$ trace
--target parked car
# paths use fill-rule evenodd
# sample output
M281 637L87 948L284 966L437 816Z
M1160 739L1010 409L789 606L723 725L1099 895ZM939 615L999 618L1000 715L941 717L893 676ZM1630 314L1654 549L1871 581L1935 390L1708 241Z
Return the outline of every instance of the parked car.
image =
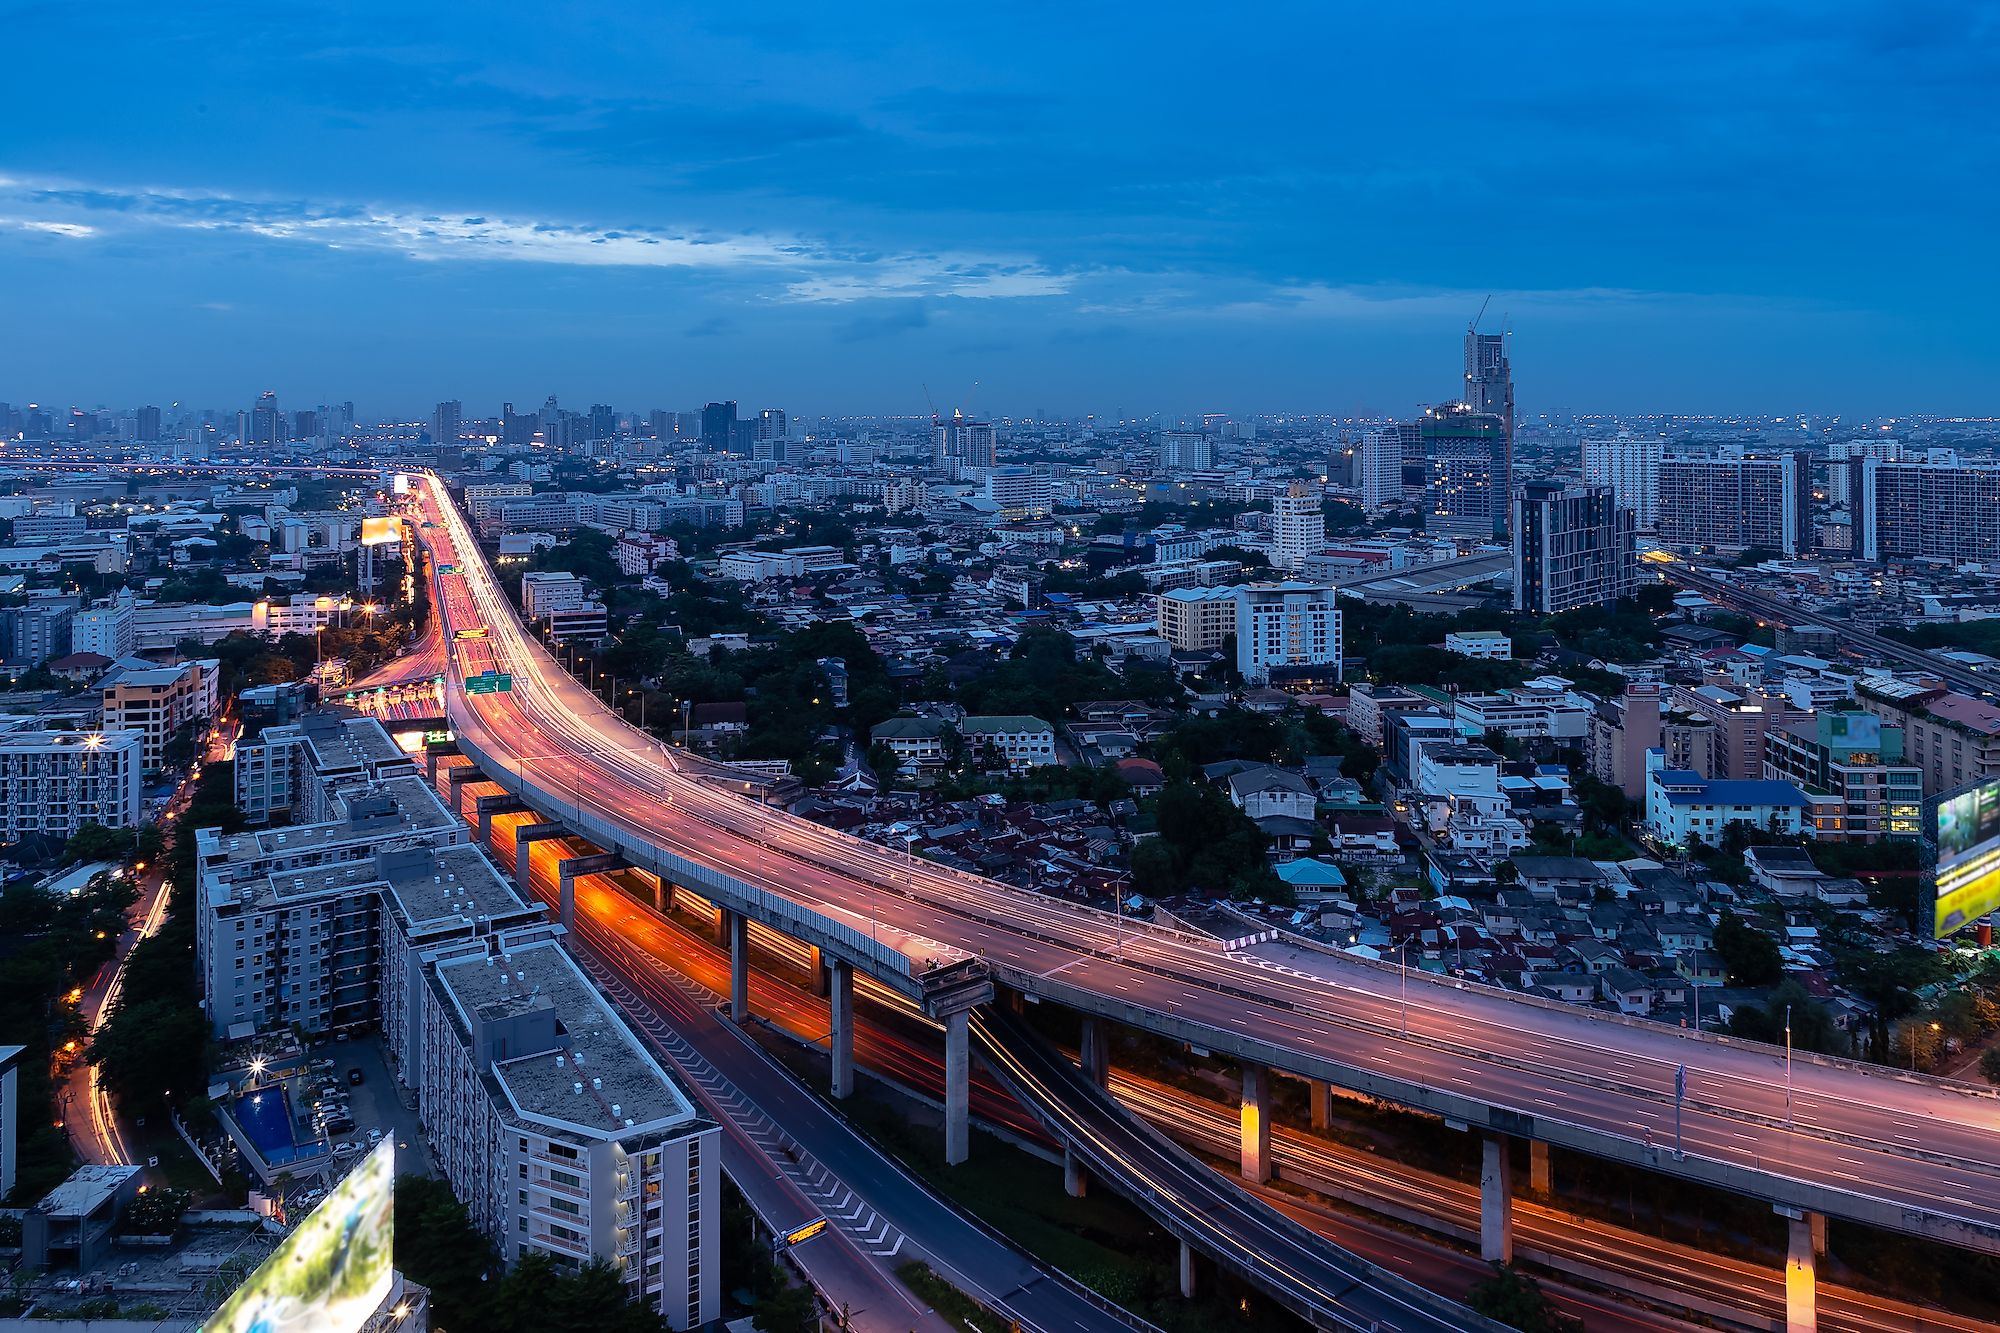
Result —
M348 1084L358 1086L364 1084L364 1073L357 1067L350 1067L347 1073Z

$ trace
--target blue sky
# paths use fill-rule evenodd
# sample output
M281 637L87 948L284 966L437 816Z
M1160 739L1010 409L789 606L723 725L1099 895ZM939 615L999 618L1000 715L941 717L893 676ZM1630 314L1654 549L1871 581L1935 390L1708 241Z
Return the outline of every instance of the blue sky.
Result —
M1454 388L1458 337L1486 295L1511 324L1523 411L2000 412L1994 240L2000 233L2000 21L1993 5L1934 0L1881 3L1110 5L237 4L0 3L7 72L0 126L0 399L112 405L173 399L232 407L271 387L290 405L352 397L365 415L423 408L442 395L491 412L501 400L685 407L718 395L799 412L922 412L925 394L987 412L1407 411Z

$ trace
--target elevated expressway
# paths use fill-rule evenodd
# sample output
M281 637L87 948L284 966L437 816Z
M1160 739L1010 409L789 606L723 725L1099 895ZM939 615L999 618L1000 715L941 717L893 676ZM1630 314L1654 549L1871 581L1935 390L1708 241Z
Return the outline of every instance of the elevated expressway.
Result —
M427 478L419 496L432 519L439 611L451 640L447 712L461 747L490 779L548 820L546 837L566 830L719 906L734 955L744 961L749 917L819 949L833 977L835 1090L851 1082L852 978L856 967L922 1007L945 1031L948 1157L963 1158L970 1016L995 987L1187 1043L1243 1062L1242 1155L1246 1177L1269 1176L1269 1071L1347 1088L1436 1114L1487 1138L1487 1253L1498 1258L1508 1249L1506 1156L1514 1138L1666 1171L1765 1200L1794 1220L1793 1265L1810 1275L1814 1216L1830 1214L2000 1255L2000 1100L1971 1087L1731 1042L1424 976L1298 945L1225 951L1213 941L1145 927L910 858L722 792L682 772L676 758L570 678L519 625L457 510ZM497 669L513 676L508 692L466 694L463 679ZM1676 1076L1684 1067L1687 1088L1676 1150ZM738 1005L747 1003L747 961L734 965Z

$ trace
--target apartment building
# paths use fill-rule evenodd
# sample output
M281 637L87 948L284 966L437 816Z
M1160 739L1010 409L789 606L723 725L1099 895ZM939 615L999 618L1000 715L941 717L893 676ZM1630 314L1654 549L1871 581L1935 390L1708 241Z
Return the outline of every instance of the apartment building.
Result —
M1691 837L1711 846L1719 845L1730 824L1796 836L1809 830L1807 797L1792 783L1774 780L1709 779L1693 772L1663 768L1658 754L1647 776L1646 817L1648 834L1667 846L1685 846Z
M1811 549L1811 492L1806 454L1789 453L1771 457L1691 456L1664 458L1659 465L1660 493L1656 527L1661 539L1682 545L1740 550L1760 547L1794 557Z
M104 731L138 732L141 737L144 768L150 772L164 767L166 747L183 728L205 723L216 714L219 663L209 658L163 667L116 667L100 681Z
M1273 498L1271 511L1272 529L1271 563L1280 570L1297 570L1306 557L1323 549L1326 545L1325 520L1322 507L1323 489L1316 484L1294 480L1284 493Z
M1513 500L1513 538L1514 610L1548 614L1613 602L1633 595L1638 577L1633 513L1615 502L1613 489L1607 485L1567 486L1554 482L1530 481L1520 488Z
M1232 586L1174 588L1156 596L1156 631L1173 649L1192 652L1218 651L1237 628L1237 589Z
M1235 589L1237 666L1246 682L1265 685L1275 677L1325 676L1329 684L1340 679L1343 658L1342 621L1335 589L1326 585L1286 582L1244 585Z
M1938 796L2000 775L2000 707L1929 684L1885 679L1862 684L1855 692L1859 706L1887 722L1903 728L1905 761L1920 770L1925 797Z
M1915 840L1922 836L1923 773L1904 761L1904 729L1864 710L1818 712L1808 721L1791 722L1766 733L1764 767L1767 778L1789 782L1807 795L1807 818L1814 837L1831 841Z
M1663 442L1657 437L1642 438L1621 432L1613 438L1587 439L1582 443L1582 475L1587 484L1609 486L1613 492L1616 504L1632 513L1638 530L1650 532L1656 526L1660 496L1660 466L1664 456Z
M234 799L250 823L263 823L278 815L309 823L333 818L332 798L343 786L356 782L372 783L418 773L415 759L395 744L378 722L370 718L343 718L316 713L293 723L267 727L253 739L238 742L234 766Z
M1057 764L1053 725L1043 719L1024 715L966 716L959 725L959 731L968 747L976 751L984 750L1002 758L1011 772Z
M530 621L546 619L554 612L577 610L587 599L587 585L582 578L572 573L557 571L533 571L522 574L522 608L524 617Z
M61 843L87 822L118 829L138 826L143 816L143 738L135 732L90 733L22 727L0 733L0 843L15 844L34 836Z
M1853 551L1858 559L1874 561L1920 560L1954 564L2000 560L2000 466L1899 462L1866 456L1838 466L1848 477L1853 529Z
M1472 630L1468 631L1452 631L1447 634L1443 645L1446 651L1470 658L1485 660L1511 660L1513 653L1511 637L1499 630Z
M1754 693L1735 686L1726 676L1710 676L1699 686L1675 685L1671 697L1673 709L1713 724L1714 778L1748 781L1761 781L1764 773L1764 737L1768 731L1807 716L1783 698Z

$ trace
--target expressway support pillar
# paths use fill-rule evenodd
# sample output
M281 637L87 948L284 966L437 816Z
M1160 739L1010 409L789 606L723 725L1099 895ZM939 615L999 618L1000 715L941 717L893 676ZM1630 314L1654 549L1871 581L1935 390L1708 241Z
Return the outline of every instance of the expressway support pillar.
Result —
M1325 1131L1329 1126L1330 1114L1331 1087L1329 1083L1318 1079L1310 1079L1308 1083L1311 1127L1315 1130Z
M455 741L427 741L425 745L425 758L427 782L435 789L440 762L444 757L458 755L460 751Z
M831 1074L831 1094L836 1099L846 1099L853 1091L854 989L852 965L845 960L828 960L825 969L829 991Z
M532 902L534 897L532 882L532 846L534 842L563 836L565 832L561 825L552 823L526 823L516 827L514 837L514 879L516 887L523 899Z
M1240 1125L1241 1129L1241 1176L1253 1184L1267 1183L1271 1177L1269 1109L1269 1071L1265 1066L1245 1063L1242 1068Z
M654 910L663 915L670 913L673 905L673 886L664 876L655 874L654 878Z
M1179 1249L1179 1267L1180 1291L1183 1298L1191 1300L1195 1298L1198 1290L1196 1265L1197 1257L1194 1250L1186 1241L1181 1241Z
M1785 1272L1786 1307L1786 1333L1816 1333L1816 1265L1812 1215L1787 1211L1789 1222L1788 1248Z
M1073 1146L1066 1144L1064 1150L1064 1182L1066 1194L1074 1198L1082 1198L1086 1196L1088 1183L1088 1172Z
M969 1150L969 1010L958 1010L945 1019L945 1154L947 1165L957 1165L968 1159Z
M1080 1062L1083 1072L1100 1087L1108 1087L1109 1067L1109 1053L1108 1036L1105 1030L1105 1020L1086 1015L1081 1019Z
M477 842L483 849L491 842L493 820L496 815L518 813L525 808L510 794L476 796L474 801L477 824Z
M1549 1145L1545 1140L1530 1140L1530 1189L1536 1196L1546 1198L1552 1195L1552 1171Z
M558 861L558 919L565 930L575 930L575 886L577 879L618 869L625 863L617 856L608 854L596 854L578 857L565 857Z
M1512 1263L1513 1251L1509 1141L1503 1135L1488 1135L1483 1139L1481 1179L1481 1257L1485 1262L1503 1264Z
M830 964L823 956L822 952L818 946L806 945L808 978L812 993L819 996L830 996Z
M730 1018L739 1024L749 1018L749 947L746 918L740 913L718 907L723 935L726 940L730 959Z
M1813 1252L1816 1258L1826 1258L1829 1254L1827 1236L1827 1219L1825 1214L1815 1212L1807 1215L1811 1230Z
M459 765L447 771L447 804L455 818L465 818L466 812L463 807L462 789L470 783L484 781L485 777L477 767L472 765Z

